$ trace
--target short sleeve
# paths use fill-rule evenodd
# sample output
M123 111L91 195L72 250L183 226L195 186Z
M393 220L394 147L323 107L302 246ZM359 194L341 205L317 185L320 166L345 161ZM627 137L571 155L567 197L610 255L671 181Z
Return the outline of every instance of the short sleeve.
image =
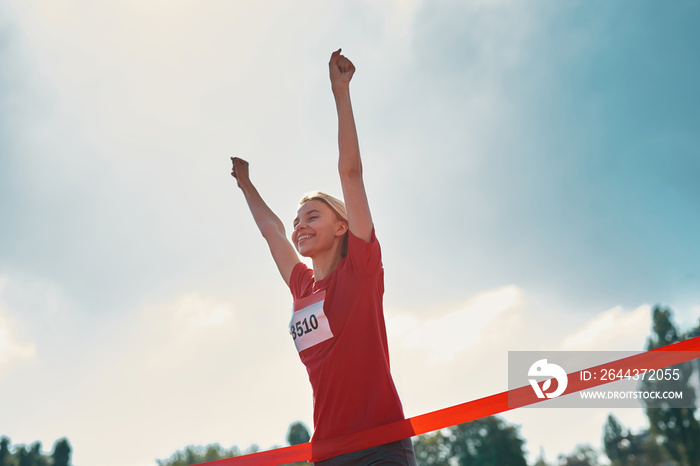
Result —
M370 241L365 241L348 232L348 252L346 258L346 266L349 271L356 274L363 274L372 273L382 268L381 253L381 249L373 228Z
M313 270L309 268L305 263L299 262L293 267L290 277L289 286L294 300L307 295L310 294L312 289L314 280L313 275Z

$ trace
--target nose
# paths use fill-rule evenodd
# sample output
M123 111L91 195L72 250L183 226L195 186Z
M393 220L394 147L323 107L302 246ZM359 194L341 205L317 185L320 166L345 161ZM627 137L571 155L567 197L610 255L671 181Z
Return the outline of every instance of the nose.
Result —
M299 232L304 226L302 221L299 221L295 227L294 226L294 231L297 232Z

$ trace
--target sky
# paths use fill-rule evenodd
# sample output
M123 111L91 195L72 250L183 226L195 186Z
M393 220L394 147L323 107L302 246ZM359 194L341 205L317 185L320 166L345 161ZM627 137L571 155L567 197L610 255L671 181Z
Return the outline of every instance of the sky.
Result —
M292 421L312 422L311 389L286 329L292 302L230 172L231 155L250 161L251 178L275 212L290 226L302 193L319 189L339 194L335 111L327 73L329 53L341 47L357 68L351 87L369 199L386 269L385 307L393 373L408 417L507 390L507 351L530 350L644 350L653 305L669 306L680 329L695 327L700 319L700 185L699 42L700 5L692 1L538 1L494 0L265 1L105 0L0 0L0 432L15 444L41 441L47 452L58 438L69 437L76 466L148 466L190 444L281 446ZM603 424L610 411L634 430L646 427L642 410L521 409L503 415L519 427L530 459L542 452L549 461L585 442L600 448Z

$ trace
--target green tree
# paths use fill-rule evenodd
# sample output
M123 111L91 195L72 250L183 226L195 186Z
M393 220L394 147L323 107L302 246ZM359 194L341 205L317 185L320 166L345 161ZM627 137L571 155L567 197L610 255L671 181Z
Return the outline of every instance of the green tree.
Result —
M549 466L545 459L544 448L540 447L539 455L533 464L533 466Z
M20 445L15 452L16 463L20 466L32 466L29 451L24 445Z
M606 455L611 462L612 466L644 466L656 464L665 464L671 459L667 452L656 443L654 439L647 430L637 434L632 433L629 429L623 427L614 416L610 414L604 427L603 432L603 442Z
M0 466L11 466L12 455L9 448L11 444L9 437L3 436L0 440Z
M414 443L414 447L418 465L437 465L458 464L462 466L527 466L523 449L524 441L520 436L517 427L508 424L497 415L454 426L434 433L419 436Z
M226 457L226 452L218 443L216 444L208 445L204 451L204 461L206 462L218 460Z
M700 464L700 424L695 416L695 408L674 408L667 405L660 407L647 407L646 412L650 425L650 432L656 441L663 446L671 457L682 466L696 466ZM647 343L647 350L659 348L682 340L686 337L680 333L673 322L671 309L655 306L652 312L653 326L653 332ZM694 368L692 361L672 367L679 370L680 380L675 381L653 380L645 379L641 385L643 390L656 391L683 391L683 401L693 404L696 396L695 390L690 381L693 374Z
M299 421L292 423L289 427L288 432L286 437L288 445L296 445L309 442L311 437L308 427L303 423Z
M676 464L666 450L660 445L656 441L647 429L635 435L628 429L623 428L613 416L609 414L608 421L604 428L604 435L603 439L605 451L612 466L642 466Z
M455 426L452 431L453 450L460 466L526 466L523 449L524 441L519 435L518 429L514 426L508 425L501 417L492 416Z
M568 455L558 455L558 465L563 466L596 466L600 465L598 452L590 445L577 445L572 453Z
M627 437L622 426L613 414L609 414L603 430L603 444L606 455L611 462L613 466L621 466L626 458L625 445L622 441Z
M29 454L31 466L49 466L49 462L48 457L42 454L41 447L41 442L37 441L30 446Z
M63 438L55 442L51 456L52 460L52 466L70 466L71 447L69 442L67 438Z
M438 465L444 465L448 464L448 459L451 453L450 448L446 441L447 437L443 431L437 431L418 436L413 439L413 446L417 464L425 466Z
M242 451L235 445L229 449L224 448L218 444L212 444L205 446L196 446L192 445L188 446L183 450L174 452L168 459L156 459L157 466L185 466L224 459L258 452L260 450L258 446L254 444ZM287 434L287 440L290 445L304 443L310 441L310 436L308 428L302 422L295 422L290 425ZM301 463L292 463L295 465L307 465L306 461Z
M183 450L174 452L169 458L162 460L157 458L156 462L158 466L185 466L234 457L258 451L258 447L253 445L243 452L236 446L226 449L217 443L204 446L196 446L192 445L188 446Z
M54 454L49 455L42 453L42 446L41 442L37 441L28 446L24 445L19 445L13 448L10 439L4 436L0 438L0 466L69 466L70 449L67 438L62 439L56 442L54 449ZM60 453L62 444L68 449L64 451L65 461L61 462L61 454L56 456L57 446Z

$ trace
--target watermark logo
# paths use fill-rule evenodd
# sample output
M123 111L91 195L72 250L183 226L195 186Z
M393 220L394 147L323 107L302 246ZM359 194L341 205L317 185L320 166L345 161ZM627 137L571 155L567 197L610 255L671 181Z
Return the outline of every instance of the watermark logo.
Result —
M700 398L697 385L687 382L692 366L681 361L700 361L700 351L670 351L642 353L629 351L508 351L508 405L510 409L518 407L551 409L568 408L694 408L700 407ZM529 403L523 407L524 399Z
M542 399L546 398L554 398L559 396L565 391L568 384L568 378L566 373L563 368L556 364L548 363L546 359L540 359L531 366L528 372L528 377L549 377L540 388L539 384L537 379L528 379L530 384L535 392L538 398ZM556 379L557 383L556 389L552 393L547 393L551 386L552 378Z

